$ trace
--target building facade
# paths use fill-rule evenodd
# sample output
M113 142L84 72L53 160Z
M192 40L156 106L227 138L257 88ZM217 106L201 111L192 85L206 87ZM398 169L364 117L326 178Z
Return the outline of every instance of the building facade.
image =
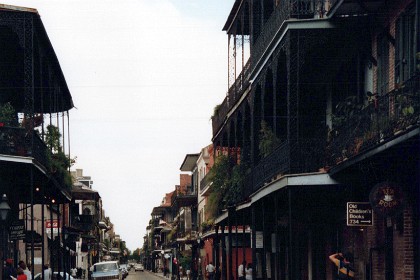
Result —
M222 103L216 107L213 122L213 142L216 158L227 154L230 172L226 175L230 188L221 204L216 220L216 231L220 241L214 247L222 279L229 279L235 274L232 256L235 241L242 236L247 238L252 252L252 257L244 255L239 260L245 259L253 264L254 279L335 279L337 271L327 257L335 252L349 251L353 254L356 279L419 279L419 241L419 100L419 1L365 1L357 3L350 1L266 1L238 0L234 4L224 28L228 35L229 57L229 91ZM238 224L245 232L232 230ZM251 234L245 237L249 226Z

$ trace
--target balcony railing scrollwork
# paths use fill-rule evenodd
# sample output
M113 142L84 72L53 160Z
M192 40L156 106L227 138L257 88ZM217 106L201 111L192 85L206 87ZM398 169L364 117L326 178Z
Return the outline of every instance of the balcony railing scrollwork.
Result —
M257 165L253 167L250 173L249 173L244 181L243 194L243 198L247 197L260 188L267 182L272 180L276 176L281 173L285 173L289 171L290 165L289 161L290 159L290 148L288 142L284 142L278 147L269 155L261 160Z
M418 74L409 80L389 93L382 95L374 96L368 106L362 107L359 111L355 112L338 127L333 130L330 134L330 140L327 149L329 156L329 165L333 166L340 162L378 145L414 128L419 127L420 117L420 75Z
M37 161L45 167L48 167L47 154L47 147L35 131L28 132L25 128L17 127L0 127L0 154L10 155L15 156L34 157Z

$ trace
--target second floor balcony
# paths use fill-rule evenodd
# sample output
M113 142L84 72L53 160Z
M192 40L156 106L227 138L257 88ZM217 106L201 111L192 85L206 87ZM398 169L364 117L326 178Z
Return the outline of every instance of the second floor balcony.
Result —
M73 217L71 222L73 227L85 232L87 232L93 230L98 223L98 220L96 216L94 215L77 215Z
M11 127L0 125L0 154L8 156L29 157L33 158L46 169L49 165L47 157L48 150L46 145L35 131L28 131L27 129L20 127Z
M329 140L326 149L328 157L328 164L332 166L336 165L363 152L384 144L419 127L420 121L420 75L418 73L410 79L387 94L381 95L372 95L368 104L359 108L350 116L345 116L338 119L340 125L331 131Z
M247 197L268 183L285 174L298 173L317 172L321 169L331 169L350 159L374 149L382 146L387 147L389 142L399 137L419 134L420 116L420 74L416 75L395 89L385 94L371 96L370 101L364 105L355 106L350 115L333 118L332 130L325 133L325 137L301 138L295 144L287 141L282 143L269 154L258 161L247 174L244 181L243 198Z
M178 209L182 207L192 206L193 205L197 203L197 192L191 187L193 186L187 186L186 190L184 191L177 191L171 198L171 204L174 208Z

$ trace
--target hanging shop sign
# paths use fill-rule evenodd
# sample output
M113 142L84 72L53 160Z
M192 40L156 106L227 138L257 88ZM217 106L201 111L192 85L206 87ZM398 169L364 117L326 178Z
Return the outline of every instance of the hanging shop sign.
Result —
M374 186L371 191L369 197L371 206L376 213L386 216L393 216L398 213L403 209L404 205L404 195L401 186L393 182L385 181Z
M17 220L12 223L9 228L9 236L10 240L21 240L25 239L25 231L24 220Z
M369 202L348 202L347 205L347 226L359 226L357 227L366 226L373 226L373 211L371 206Z
M48 234L52 233L51 232L52 230L53 234L58 234L58 220L46 220L45 223L45 232Z

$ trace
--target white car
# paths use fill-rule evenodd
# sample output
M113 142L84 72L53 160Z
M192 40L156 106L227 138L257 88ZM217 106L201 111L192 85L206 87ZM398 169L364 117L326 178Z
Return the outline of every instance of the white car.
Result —
M93 265L92 278L94 280L100 280L104 279L108 280L113 279L117 279L121 280L123 279L122 274L122 270L120 269L119 262L117 261L105 261L107 262L102 262L96 263Z
M142 264L136 264L134 267L135 271L144 271L144 268Z

